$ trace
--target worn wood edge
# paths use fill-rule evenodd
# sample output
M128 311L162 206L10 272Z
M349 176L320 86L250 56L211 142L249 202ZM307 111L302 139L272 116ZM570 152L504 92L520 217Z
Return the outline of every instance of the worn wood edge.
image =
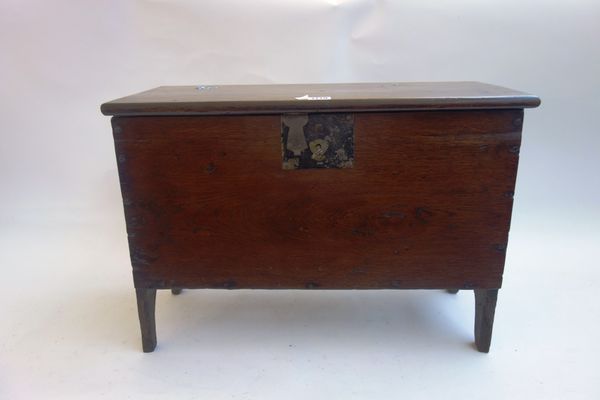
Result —
M275 286L249 285L241 284L232 279L210 284L199 284L187 282L185 284L174 284L170 281L137 277L134 270L135 288L137 289L177 290L183 287L187 290L218 289L227 290L331 290L356 290L360 291L373 290L449 290L447 285L411 285L400 282L393 282L382 284L378 286L337 286L337 287L321 285L318 281L311 281L296 285L290 286ZM463 290L482 290L499 289L502 278L494 278L493 282L486 284L474 284L454 285L456 291Z
M101 111L103 115L112 116L158 116L231 115L267 115L300 112L306 113L367 112L421 111L444 110L472 110L536 108L541 102L538 97L531 95L523 97L519 97L517 102L513 97L487 99L477 102L467 98L461 99L448 99L431 101L431 99L408 100L403 99L385 106L369 104L374 101L341 100L333 104L329 104L325 101L317 101L306 103L285 104L269 102L260 102L252 103L252 108L246 103L225 102L221 103L197 103L191 102L169 103L115 103L109 102L101 105Z

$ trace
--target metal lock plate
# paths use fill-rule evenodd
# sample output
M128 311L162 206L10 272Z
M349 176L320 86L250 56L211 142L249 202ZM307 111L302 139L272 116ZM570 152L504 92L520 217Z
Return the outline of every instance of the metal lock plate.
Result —
M323 114L289 114L281 116L282 165L283 169L344 168L352 168L354 160L354 119L352 114L344 113L325 113Z

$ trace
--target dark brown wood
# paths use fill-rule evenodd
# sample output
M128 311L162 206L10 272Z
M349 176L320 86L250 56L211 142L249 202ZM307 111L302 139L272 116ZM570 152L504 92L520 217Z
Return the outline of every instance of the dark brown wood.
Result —
M101 105L103 114L114 115L112 122L144 351L153 351L156 345L155 312L156 289L170 289L175 295L183 288L350 289L445 289L454 294L460 289L474 289L476 302L475 339L478 351L489 352L497 293L502 281L523 121L523 108L538 106L539 98L518 91L476 82L442 82L434 83L370 83L366 84L162 87Z
M381 113L355 114L355 166L348 169L283 170L281 164L280 116L195 117L123 117L112 119L136 287L243 288L496 288L501 285L520 142L522 110Z
M475 334L475 342L478 351L488 353L490 348L497 296L498 294L498 289L475 289L475 326L474 330Z
M476 109L537 107L540 102L538 97L503 87L476 82L391 82L385 83L306 84L288 85L164 86L102 104L101 111L107 115L250 114L305 112L364 111L391 111L425 109Z
M136 293L138 312L140 322L143 351L146 352L153 352L156 346L157 342L155 322L156 289L144 288L136 288Z

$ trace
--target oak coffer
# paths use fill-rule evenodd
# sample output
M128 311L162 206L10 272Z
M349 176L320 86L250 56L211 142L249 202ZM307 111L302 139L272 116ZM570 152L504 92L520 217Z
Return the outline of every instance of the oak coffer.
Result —
M496 298L502 281L519 154L524 108L540 105L537 96L478 82L440 82L436 83L380 83L161 87L102 104L102 113L113 116L112 125L144 351L153 351L156 345L154 312L156 289L171 289L176 295L182 288L345 289L469 289L475 292L475 341L479 351L489 351Z

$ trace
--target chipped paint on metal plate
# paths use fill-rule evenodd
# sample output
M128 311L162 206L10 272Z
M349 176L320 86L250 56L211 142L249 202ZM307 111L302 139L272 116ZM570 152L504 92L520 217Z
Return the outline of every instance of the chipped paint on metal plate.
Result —
M344 113L328 113L324 114L294 114L282 115L281 122L282 158L282 167L289 170L298 169L329 168L352 168L354 161L354 119L352 114Z

